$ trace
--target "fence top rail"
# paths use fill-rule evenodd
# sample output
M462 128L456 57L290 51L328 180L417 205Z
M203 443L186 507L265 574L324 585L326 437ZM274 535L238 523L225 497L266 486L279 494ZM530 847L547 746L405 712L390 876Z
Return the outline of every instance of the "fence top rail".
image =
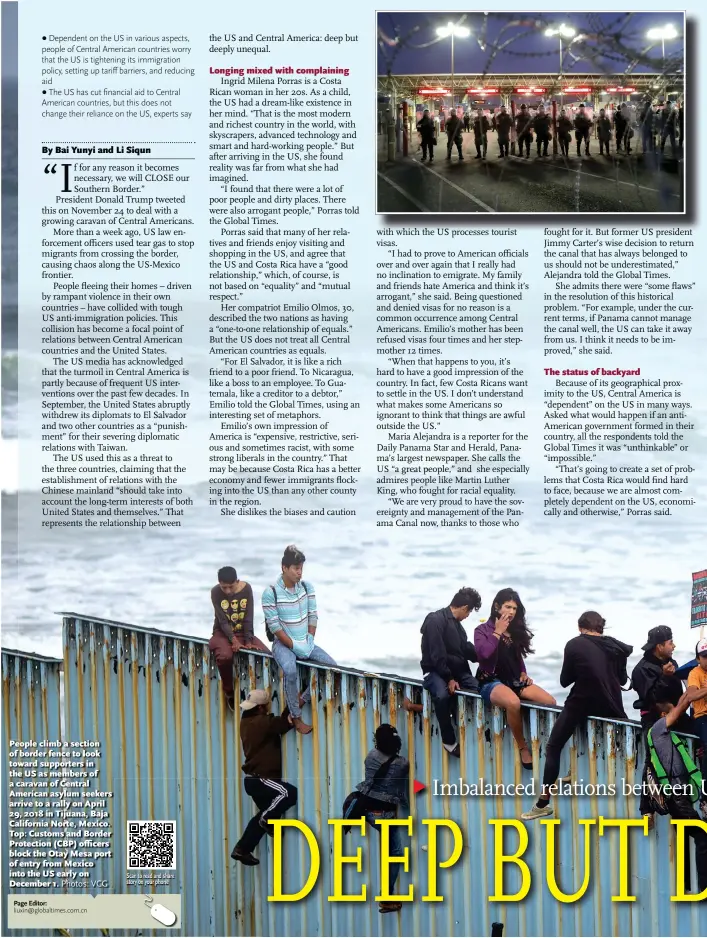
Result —
M61 616L63 620L76 620L88 623L118 628L150 635L154 635L202 644L208 644L208 640L198 635L192 635L142 626L117 620L111 620L84 613L58 611L54 614Z
M0 652L4 655L8 655L16 657L34 660L42 663L63 664L63 659L43 655L33 652L24 651L16 649L9 648L5 646L0 646Z
M114 620L110 620L75 612L58 612L65 620L76 620L89 623L114 627L147 635L165 637L208 646L208 640L197 636L171 632ZM348 667L329 667L308 662L309 667L324 671L328 670L356 677L367 677L386 680L413 687L422 687L423 680L384 672L375 672ZM593 720L618 726L625 726L636 730L640 729L640 722L628 719L621 720L599 717L592 717ZM522 703L530 709L553 711L560 711L562 707L551 707L525 701ZM261 651L249 650L243 654L254 655L262 658L271 657ZM462 696L479 697L479 694L462 691L458 691Z
M75 620L98 625L104 625L153 636L165 637L207 646L210 640L204 637L162 630L152 627L147 627L115 620L110 620L74 612L57 612L65 620ZM383 678L405 684L421 686L423 680L404 677L396 674L370 671L350 667L330 666L321 665L309 662L310 667L363 677ZM263 658L270 658L269 654L256 650L248 649L244 654L253 655Z

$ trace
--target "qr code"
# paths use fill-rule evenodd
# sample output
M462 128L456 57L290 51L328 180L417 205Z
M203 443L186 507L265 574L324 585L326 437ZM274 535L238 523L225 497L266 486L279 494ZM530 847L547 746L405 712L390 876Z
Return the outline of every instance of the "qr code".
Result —
M176 823L172 821L127 821L128 856L127 863L127 869L176 869Z

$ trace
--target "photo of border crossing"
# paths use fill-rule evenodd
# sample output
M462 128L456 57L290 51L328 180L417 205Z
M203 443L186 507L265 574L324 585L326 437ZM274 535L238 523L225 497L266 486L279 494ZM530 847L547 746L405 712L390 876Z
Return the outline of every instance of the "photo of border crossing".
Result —
M687 106L684 14L660 13L464 13L456 12L378 12L377 135L377 211L381 214L548 214L685 214L686 110Z

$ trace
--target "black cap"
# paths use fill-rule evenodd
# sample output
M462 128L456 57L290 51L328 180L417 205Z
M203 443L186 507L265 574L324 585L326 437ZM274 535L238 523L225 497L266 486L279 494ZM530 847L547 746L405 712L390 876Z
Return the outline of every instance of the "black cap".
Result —
M659 644L672 640L673 637L671 628L662 624L649 630L647 643L642 646L642 650L647 651L651 650Z
M375 737L376 745L385 753L390 754L399 752L402 744L402 741L396 728L390 724L384 723L375 730Z

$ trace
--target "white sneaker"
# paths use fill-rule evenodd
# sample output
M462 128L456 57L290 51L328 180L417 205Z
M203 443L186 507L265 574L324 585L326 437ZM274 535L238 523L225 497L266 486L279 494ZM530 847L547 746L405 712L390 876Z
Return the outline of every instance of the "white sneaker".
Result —
M533 820L539 818L553 815L553 808L549 805L540 808L536 803L529 811L521 814L521 819L526 820Z

